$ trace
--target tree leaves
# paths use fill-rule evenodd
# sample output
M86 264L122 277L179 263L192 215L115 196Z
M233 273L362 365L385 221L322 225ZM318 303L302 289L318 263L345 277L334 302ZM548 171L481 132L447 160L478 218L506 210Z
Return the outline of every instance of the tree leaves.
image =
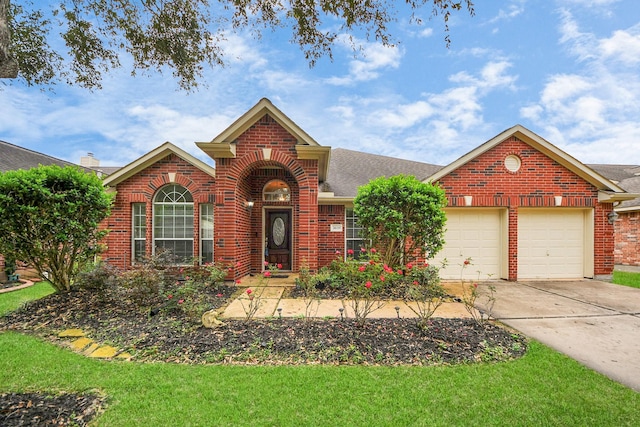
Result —
M10 253L18 260L27 262L44 278L46 272L54 287L59 290L69 290L73 279L83 264L98 252L98 241L107 232L99 229L100 222L108 216L113 197L104 190L102 182L96 175L74 167L61 167L53 165L24 170L11 171L0 174L0 253Z
M311 67L323 56L332 57L332 49L340 33L347 35L356 53L361 47L354 37L377 41L388 47L398 42L388 28L400 12L410 11L413 22L420 24L422 19L413 19L415 12L431 4L430 16L441 16L445 24L445 42L450 43L447 23L452 12L461 10L464 4L470 14L474 14L472 0L413 0L402 2L391 2L384 0L222 0L212 3L207 0L117 0L60 0L59 6L35 4L29 0L14 0L9 5L8 26L12 35L10 45L0 39L0 53L4 47L19 64L21 78L29 85L46 85L62 80L91 89L101 88L102 74L121 66L123 55L130 55L133 60L133 76L139 71L153 69L159 72L170 69L184 91L197 88L204 66L222 66L224 53L221 43L227 34L248 29L259 39L264 30L291 27L291 41L299 46ZM67 48L66 53L54 49L58 28ZM0 29L6 17L0 14ZM0 0L0 4L5 4L10 0Z
M443 235L446 218L443 210L446 204L446 197L443 189L432 184L423 183L412 176L399 175L388 178L380 177L359 188L357 197L354 201L354 211L358 218L358 222L363 228L363 237L371 240L373 245L383 252L384 261L389 265L396 265L408 262L425 253L430 257L436 254L444 244Z

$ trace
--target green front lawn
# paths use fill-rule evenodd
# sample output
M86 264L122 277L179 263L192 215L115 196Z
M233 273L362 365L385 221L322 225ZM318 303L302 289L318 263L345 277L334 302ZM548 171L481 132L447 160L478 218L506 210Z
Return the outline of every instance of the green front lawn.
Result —
M613 283L627 286L636 288L640 288L640 273L629 272L619 271L613 271Z
M0 294L0 316L16 309L23 304L28 301L41 298L54 292L53 287L47 282L39 282L31 286L18 291L14 291Z
M98 420L99 426L128 426L151 425L159 426L262 425L510 425L590 425L607 426L640 425L640 395L535 342L524 359L504 363L447 367L285 366L198 366L97 361L17 333L2 333L0 340L0 391L97 391L109 397L107 410Z
M209 426L262 425L266 426L331 425L426 425L430 426L481 425L580 425L615 426L640 425L640 394L621 385L536 342L532 342L526 357L503 363L431 367L406 366L388 367L356 366L277 366L181 365L162 363L109 362L91 359L45 342L37 338L12 332L0 333L0 392L25 392L29 391L99 393L107 397L109 406L94 424L101 426ZM17 298L11 293L0 295L1 307L8 307L5 298Z

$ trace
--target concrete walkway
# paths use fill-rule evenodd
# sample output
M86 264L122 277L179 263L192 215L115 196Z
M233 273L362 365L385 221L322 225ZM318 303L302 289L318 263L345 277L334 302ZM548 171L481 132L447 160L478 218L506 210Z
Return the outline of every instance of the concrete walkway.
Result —
M329 317L338 318L342 316L346 318L353 318L354 314L351 304L348 300L333 299L335 300L324 299L314 302L307 308L305 300L301 298L296 299L283 297L286 293L288 286L275 286L271 285L267 287L250 287L255 301L259 301L259 305L254 317L258 318L273 317L301 317L305 316L321 318ZM402 301L385 301L367 317L371 318L414 318L418 316ZM244 290L246 285L240 284L241 293L227 306L222 314L223 318L245 318L250 302L249 297ZM442 303L435 313L435 317L456 318L470 317L463 304L454 302ZM449 293L456 295L457 289L448 289ZM409 303L414 309L416 304Z
M534 282L495 282L496 300L493 315L502 322L539 341L571 357L584 365L640 392L640 289L632 288L594 280Z

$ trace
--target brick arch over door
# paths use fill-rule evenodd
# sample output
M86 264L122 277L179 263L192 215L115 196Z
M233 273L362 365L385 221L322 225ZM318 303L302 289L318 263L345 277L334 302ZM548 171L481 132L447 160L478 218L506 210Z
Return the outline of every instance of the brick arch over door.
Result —
M261 251L258 245L258 238L262 239L262 210L260 202L249 212L246 207L246 201L251 197L251 193L243 187L254 171L261 168L277 166L283 168L294 179L297 189L297 200L285 205L292 210L295 227L293 242L295 249L292 261L292 270L297 271L301 259L305 259L311 268L315 269L317 265L317 204L317 164L307 160L299 160L282 151L269 150L269 155L265 159L265 150L255 150L237 159L227 160L222 168L218 168L216 199L217 206L215 243L218 253L224 253L224 260L235 265L234 278L239 278L261 269Z

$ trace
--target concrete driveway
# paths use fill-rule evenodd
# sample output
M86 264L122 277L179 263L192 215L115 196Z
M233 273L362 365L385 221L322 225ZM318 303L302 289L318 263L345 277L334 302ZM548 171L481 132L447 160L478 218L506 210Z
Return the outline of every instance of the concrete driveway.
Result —
M618 382L640 392L640 289L632 288L594 280L575 281L495 282L496 298L493 316L508 325Z

